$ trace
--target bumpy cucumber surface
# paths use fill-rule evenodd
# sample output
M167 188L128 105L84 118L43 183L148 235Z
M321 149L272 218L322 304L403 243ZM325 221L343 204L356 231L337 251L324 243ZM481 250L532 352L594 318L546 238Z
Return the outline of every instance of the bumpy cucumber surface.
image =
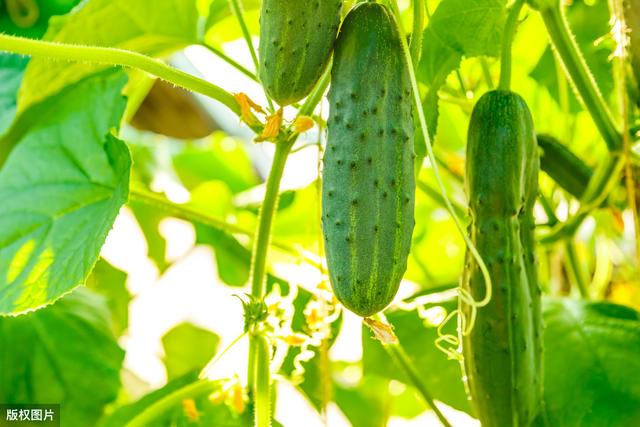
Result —
M339 26L342 0L263 0L260 21L260 41L259 48L260 64L259 77L269 96L281 105L288 105L298 101L308 95L324 71L329 60Z
M361 3L354 8L345 19L335 47L331 89L329 94L330 114L328 125L328 140L323 166L322 219L329 275L335 294L345 307L364 318L383 310L394 298L406 268L414 222L415 182L413 172L413 124L410 80L402 53L400 37L392 14L386 7L376 3Z
M474 108L468 134L466 182L471 216L471 237L488 268L493 281L493 297L488 305L478 309L474 330L462 339L466 372L474 406L483 427L524 427L532 425L542 408L542 339L541 294L536 275L533 205L536 199L539 164L537 142L530 113L523 99L516 94L506 91L493 91L484 95ZM478 301L485 296L485 285L481 272L471 256L467 256L463 285ZM471 307L465 306L466 317L471 318Z

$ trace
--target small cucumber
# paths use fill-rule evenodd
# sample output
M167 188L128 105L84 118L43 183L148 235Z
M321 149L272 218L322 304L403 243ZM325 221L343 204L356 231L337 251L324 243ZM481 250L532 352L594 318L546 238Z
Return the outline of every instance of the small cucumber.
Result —
M470 334L463 337L463 347L466 372L474 406L483 427L524 427L532 425L542 408L542 335L541 294L536 273L533 206L537 195L539 161L537 142L530 113L523 99L510 91L491 91L482 97L473 110L468 133L466 181L471 219L471 238L485 262L493 281L493 297L488 305L477 309L475 325ZM468 254L462 286L477 300L484 298L485 284L476 262ZM472 319L472 307L464 305L466 319Z
M548 175L566 191L578 199L580 199L584 193L594 172L577 156L552 136L543 134L537 134L538 143L542 151L541 158L541 169Z
M415 180L413 170L413 129L411 85L397 27L391 12L379 3L360 3L346 16L335 47L331 89L329 94L330 114L328 125L328 141L324 159L322 201L322 220L329 274L335 294L345 307L364 318L383 310L393 300L406 269L414 223Z
M342 0L313 0L309 1L293 0L263 0L260 19L260 34L259 53L260 59L259 78L270 97L283 106L297 102L308 95L324 71L329 60L339 27L342 4Z

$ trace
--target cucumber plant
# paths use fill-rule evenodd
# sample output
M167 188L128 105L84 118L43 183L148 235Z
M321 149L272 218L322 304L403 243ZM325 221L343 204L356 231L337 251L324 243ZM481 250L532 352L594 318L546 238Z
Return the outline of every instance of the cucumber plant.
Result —
M0 359L0 406L40 396L62 404L65 423L106 427L159 425L296 425L317 415L289 402L279 385L287 383L310 400L324 424L333 425L333 403L355 425L386 425L392 416L421 413L426 406L444 427L463 425L442 403L476 417L483 426L626 426L640 424L640 395L629 372L640 370L640 315L635 310L588 299L603 298L633 305L639 268L633 260L630 224L637 222L638 125L637 84L629 71L627 32L637 15L627 0L597 0L566 5L559 0L443 0L437 2L382 0L291 0L165 1L150 9L144 0L70 0L56 13L40 0L0 2L0 316L0 342L6 344ZM243 328L223 350L212 332L186 324L162 338L168 384L135 401L140 389L119 383L127 323L126 275L99 258L104 241L122 207L129 204L149 245L164 240L159 231L169 216L195 224L196 242L212 246L222 283L245 287ZM154 77L207 97L226 108L237 120L207 110L222 129L206 142L186 143L149 136L155 143L144 145L136 118L171 98L172 85L155 84ZM249 79L250 87L227 91L237 73L202 79L165 63L166 54L197 43ZM349 345L361 345L341 323L351 312L363 318L362 361L333 361L333 343L340 332ZM244 146L228 136L249 134L274 151L263 187ZM219 362L246 341L249 347L241 368L219 374ZM298 183L295 167L311 169L316 182L282 196L281 179ZM156 191L168 178L192 200L179 205ZM557 56L543 54L531 70L538 49L524 48L532 36L540 45L548 34ZM254 66L245 66L227 41L236 36L245 41ZM593 52L578 46L593 46L596 37L581 27L572 35L568 22L613 35ZM222 292L220 301L207 302L207 316L230 302ZM168 267L163 244L147 255ZM520 26L523 6L542 17ZM612 44L611 66L597 62ZM609 71L616 85L612 88L598 80ZM101 393L87 393L89 381L100 385ZM570 82L581 104L570 102ZM517 27L525 33L514 46ZM309 165L309 147L318 149ZM422 401L406 398L416 390ZM538 182L539 168L548 175ZM89 289L73 290L85 281Z

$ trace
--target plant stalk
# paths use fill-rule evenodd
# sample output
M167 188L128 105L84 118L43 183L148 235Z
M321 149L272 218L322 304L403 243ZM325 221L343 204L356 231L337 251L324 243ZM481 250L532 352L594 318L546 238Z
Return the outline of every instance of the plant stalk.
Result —
M540 12L552 42L561 60L586 108L592 117L596 126L610 151L615 153L622 149L622 138L591 73L569 29L560 1L555 6L541 9Z
M271 427L271 397L270 352L270 346L265 336L261 334L256 334L251 337L251 341L256 351L255 379L254 396L255 411L254 416L255 427Z
M413 25L410 43L410 48L414 69L417 69L421 57L423 40L423 33L425 17L425 0L413 0Z
M501 71L499 84L499 88L506 91L510 90L512 65L512 46L518 24L518 20L520 12L524 4L524 0L516 0L509 12L506 23L503 35L501 61Z
M583 299L589 299L590 297L588 288L589 280L588 276L582 265L578 255L576 245L573 240L566 240L565 249L567 256L567 266L569 269L580 294Z
M416 388L427 404L434 412L444 427L453 427L437 406L431 394L422 380L413 363L400 344L388 344L383 346L393 359L397 361L398 365L401 367L409 379L412 385Z
M257 76L242 65L224 53L222 50L205 43L203 46L211 52L233 67L252 80L259 83Z
M259 212L258 227L255 236L250 275L251 294L257 301L264 298L265 288L266 266L269 244L271 238L272 226L278 202L280 184L287 158L298 136L294 135L282 140L277 143L271 170L267 180L265 197ZM267 378L256 378L256 368L265 364L265 352L261 351L256 340L252 339L249 346L248 363L248 384L255 397L264 392L263 388L265 384L270 385L270 373L266 369ZM327 70L298 112L298 116L305 116L311 114L322 98L329 84L331 71ZM267 415L256 413L256 420L261 419L266 416L270 417L270 408L263 405L256 405L256 411L269 411Z
M172 67L159 60L136 52L115 48L76 45L37 40L3 34L0 34L0 50L11 53L77 62L84 62L114 66L121 66L141 70L182 88L205 95L220 102L237 115L240 115L240 108L233 95L221 88L209 82Z

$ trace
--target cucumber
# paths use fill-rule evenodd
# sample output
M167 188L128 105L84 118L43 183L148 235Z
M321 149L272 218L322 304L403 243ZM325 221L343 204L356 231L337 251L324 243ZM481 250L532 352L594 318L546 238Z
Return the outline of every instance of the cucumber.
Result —
M402 52L400 37L392 14L385 6L375 3L359 3L346 17L336 43L332 73L332 85L329 93L330 113L328 124L328 140L323 163L322 220L329 276L336 296L346 308L363 317L368 317L384 309L394 298L406 268L414 224L415 182L413 171L413 123L410 79Z
M523 99L515 93L501 90L488 92L478 102L473 111L468 132L466 182L471 218L471 238L485 262L493 281L493 295L489 305L478 308L474 329L462 339L466 373L474 407L483 427L517 427L530 426L542 410L542 338L541 291L538 285L536 271L533 208L537 194L539 162L537 141L530 113ZM468 253L462 285L478 301L485 296L485 283L475 260ZM465 304L463 310L467 319L472 319L472 308Z
M541 169L548 175L566 191L578 199L581 199L594 172L577 156L552 136L538 133L537 137L539 145L542 151L541 158Z
M307 96L321 76L328 63L339 27L342 5L342 0L313 0L309 1L291 0L263 0L260 18L259 67L259 78L269 96L282 106L288 105L298 101Z

